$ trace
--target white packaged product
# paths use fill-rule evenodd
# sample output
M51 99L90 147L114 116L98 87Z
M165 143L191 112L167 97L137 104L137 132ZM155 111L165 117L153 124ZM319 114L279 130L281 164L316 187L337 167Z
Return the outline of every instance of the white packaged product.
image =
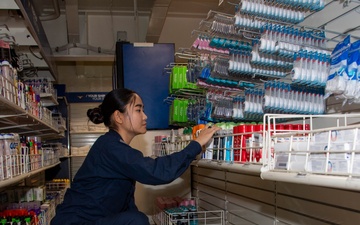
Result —
M12 159L11 155L14 154L13 141L14 143L14 134L5 134L3 135L4 151L4 158L3 162L4 172L4 178L11 178L12 176L12 170L11 172L12 164Z
M314 142L319 143L328 143L329 141L333 143L336 142L353 142L355 139L356 129L350 129L346 130L333 130L325 132L318 133L314 134ZM360 136L360 132L358 131L356 139L359 140Z
M339 173L337 174L344 173L349 173L350 165L350 160L345 160L347 159L342 160L334 159L330 159L326 162L326 157L320 158L314 158L310 157L307 169L308 172L321 173Z
M338 43L334 49L331 56L331 60L330 73L327 81L325 90L326 94L326 98L327 97L333 94L337 94L338 95L343 94L344 91L346 86L346 81L348 80L347 69L347 61L350 44L350 36L347 36L343 41Z
M302 140L293 140L291 143L289 137L288 139L282 142L279 142L275 143L274 147L274 151L276 152L293 151L307 151L307 146L308 142L307 142L306 138L302 138Z
M281 169L286 170L288 169L292 171L305 171L306 154L302 153L293 153L290 155L291 154L281 153L277 153L275 159L275 169ZM289 162L289 158L290 156L290 160Z
M357 79L357 84L355 92L355 96L354 101L356 103L360 103L360 67L359 69L360 65L360 57L358 57L357 62L357 64L358 66L356 75Z
M357 72L358 66L357 62L360 55L359 49L360 45L360 40L357 41L351 44L350 50L349 52L347 72L348 78L346 86L344 93L344 98L349 99L355 98L356 92L356 88L358 83L357 80Z

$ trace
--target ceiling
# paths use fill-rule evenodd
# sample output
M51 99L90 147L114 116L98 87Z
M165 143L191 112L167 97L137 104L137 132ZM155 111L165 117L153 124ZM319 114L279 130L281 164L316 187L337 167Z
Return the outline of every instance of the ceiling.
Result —
M137 11L142 12L146 12L148 13L152 11L153 7L160 6L165 6L169 7L168 12L170 14L206 14L210 9L231 9L224 3L218 8L219 0L136 0L138 1L130 0L76 0L80 12L99 12L107 13L111 10L114 12L121 12L126 13L133 12L135 7L133 6L137 6ZM60 10L65 10L65 7L67 0L57 0L53 1L47 0L37 0L37 4L42 7L39 7L39 12L43 14L47 14L53 7L53 2L58 2Z
M35 13L38 17L40 26L45 23L50 23L60 17L65 15L66 19L68 42L70 44L76 43L78 47L92 48L94 46L81 46L79 23L79 17L84 14L103 15L134 16L134 18L141 16L147 16L149 19L146 36L146 41L149 42L157 43L161 35L163 26L167 18L171 17L186 18L205 18L207 14L210 10L233 13L235 6L223 3L219 7L219 0L100 0L28 0L2 0L0 3L0 21L7 25L10 29L0 29L16 39L17 47L21 49L26 55L40 71L45 71L50 68L50 74L56 74L56 59L53 59L52 54L57 46L49 46L49 43L43 43L41 36L48 31L46 30L38 32L38 26L27 22L32 19L30 14ZM33 52L40 53L43 57L34 57ZM21 33L15 32L16 28L21 29ZM26 8L31 8L29 13ZM53 75L56 81L57 75ZM31 45L31 52L28 50ZM46 61L40 59L42 58L47 59ZM61 46L65 48L70 46ZM108 58L103 59L108 61ZM113 52L108 54L114 54Z
M164 23L168 17L200 17L204 18L210 10L218 10L222 12L228 12L234 14L234 6L229 4L219 4L219 0L114 0L103 0L99 1L95 0L54 0L50 1L46 0L40 0L36 2L36 10L41 20L45 20L54 19L57 14L66 13L68 24L68 33L74 33L78 32L78 26L73 22L76 22L78 15L86 13L88 14L121 15L132 15L135 17L141 15L147 15L150 17L147 31L146 40L148 42L157 43L161 34ZM69 41L73 40L78 41L78 37L69 37Z
M77 15L69 15L67 19L73 19L79 14L88 13L108 14L111 13L122 15L150 15L148 34L154 29L160 28L160 33L164 20L169 17L194 17L205 18L207 14L210 10L234 15L235 11L235 5L242 1L238 0L230 0L226 1L222 0L100 0L36 0L35 9L41 20L50 19L55 16L57 8L60 14L69 13L72 9ZM300 24L312 27L321 27L327 30L342 33L354 28L353 34L360 25L356 22L359 17L360 2L348 0L325 0L325 8L318 12L308 12L304 22ZM328 37L336 36L328 32ZM162 23L158 21L163 19ZM156 22L156 26L152 25Z
M0 5L0 34L5 33L13 37L19 49L24 52L31 54L26 54L40 71L50 70L50 74L56 74L56 60L52 59L52 52L55 46L49 46L49 43L45 44L33 33L38 33L37 27L30 24L25 21L31 19L27 17L24 5L29 5L33 4L32 11L36 13L40 20L40 24L49 21L53 21L61 15L66 16L67 32L68 43L80 43L79 16L84 14L113 15L140 16L149 16L149 21L146 33L146 41L156 43L162 34L165 21L170 18L194 18L205 19L210 10L227 14L234 15L235 7L240 1L236 0L223 1L221 0L1 0ZM345 36L337 34L347 32L354 36L353 41L360 35L359 30L360 4L356 2L345 1L325 0L325 9L318 12L306 13L306 17L304 21L301 25L313 28L321 27L332 32L326 32L329 39L329 47L332 47ZM174 44L178 41L175 37ZM1 23L8 26L1 26ZM191 42L186 46L191 46ZM191 29L197 29L196 26Z

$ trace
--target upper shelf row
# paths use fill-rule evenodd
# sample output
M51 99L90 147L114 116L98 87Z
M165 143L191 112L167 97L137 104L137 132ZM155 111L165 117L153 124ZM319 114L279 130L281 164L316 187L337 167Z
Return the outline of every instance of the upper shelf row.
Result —
M46 137L56 138L61 136L61 127L57 126L57 122L51 116L51 112L45 113L38 117L28 112L16 104L1 96L0 97L0 132L3 133L5 132L18 133L22 135L34 135ZM46 96L49 106L50 105L50 101L54 101L51 104L55 104L54 100L57 102L55 98L53 97ZM45 111L49 111L45 108L41 108ZM45 118L49 116L51 118Z

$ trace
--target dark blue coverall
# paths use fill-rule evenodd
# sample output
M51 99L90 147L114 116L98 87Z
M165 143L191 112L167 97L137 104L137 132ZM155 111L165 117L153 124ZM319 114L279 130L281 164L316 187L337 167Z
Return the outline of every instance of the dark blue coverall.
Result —
M96 140L89 152L83 164L78 171L69 189L66 192L63 203L57 206L55 217L51 220L51 225L125 225L129 224L140 225L145 225L149 224L147 216L138 210L134 200L135 182L137 181L144 184L157 185L169 183L183 174L202 149L198 142L192 141L186 148L179 152L166 156L154 159L149 157L144 157L142 152L132 148L122 141L121 137L115 130L111 130Z

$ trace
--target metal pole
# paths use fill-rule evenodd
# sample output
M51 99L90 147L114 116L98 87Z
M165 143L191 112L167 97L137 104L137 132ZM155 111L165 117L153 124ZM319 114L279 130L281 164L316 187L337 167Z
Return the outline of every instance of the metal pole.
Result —
M352 9L345 12L346 13L341 14L338 16L328 21L322 25L319 26L318 28L319 28L323 27L336 20L344 16L350 12L355 10L359 8L360 6L360 5Z
M138 9L137 0L134 0L134 15L135 31L135 39L138 43L139 39L139 26L138 13Z

